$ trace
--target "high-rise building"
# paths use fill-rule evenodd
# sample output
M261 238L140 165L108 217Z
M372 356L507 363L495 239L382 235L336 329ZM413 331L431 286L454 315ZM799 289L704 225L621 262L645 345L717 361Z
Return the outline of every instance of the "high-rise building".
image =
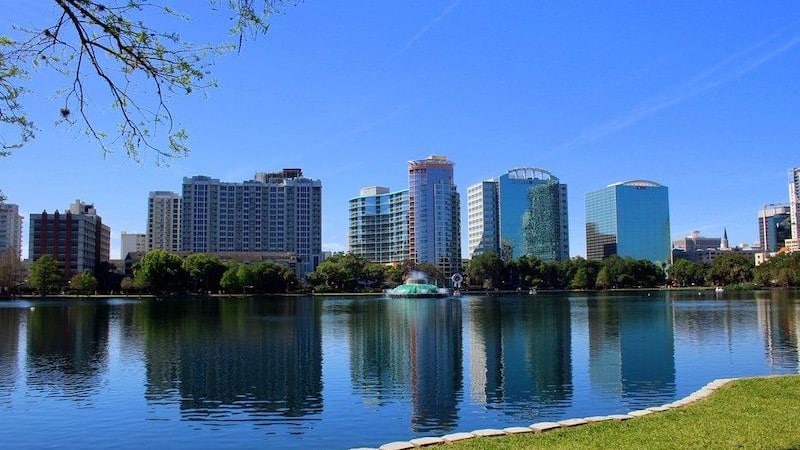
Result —
M124 231L121 234L121 254L120 259L124 260L128 253L135 252L147 252L147 235L143 233L128 233Z
M500 239L497 184L497 180L487 180L469 186L467 194L468 226L468 253L470 258L486 252L493 252L500 255Z
M453 177L454 164L444 156L434 155L422 160L409 161L409 259L417 263L428 263L436 265L447 277L461 270L460 229L460 200Z
M762 252L771 253L777 252L784 247L787 239L791 239L791 210L790 206L782 204L767 204L758 212L758 244Z
M8 249L12 249L15 253L17 258L21 258L22 228L23 217L19 213L19 208L17 204L0 203L0 254Z
M380 263L392 263L401 262L408 258L409 251L408 190L403 190L391 192L385 187L367 187L360 190L359 196L349 200L349 227L348 240L350 252L364 257L370 261Z
M597 260L613 255L649 260L656 263L670 261L670 232L668 188L652 181L635 180L611 184L603 189L586 194L586 246L587 258Z
M321 254L321 218L322 186L321 181L303 177L302 169L286 169L275 173L257 173L255 179L238 183L224 182L204 176L185 177L183 183L181 231L183 251L208 253L221 252L294 252L299 258L298 275L303 276L313 271L320 262Z
M146 235L146 250L161 249L172 252L177 252L181 250L181 198L179 194L167 191L152 191L148 197L148 217Z
M789 197L790 203L791 225L791 239L785 243L790 251L800 251L800 167L790 169Z
M526 255L549 261L569 259L567 187L549 172L538 168L516 168L499 177L472 185L468 190L468 211L469 251L470 257L486 251L492 251L499 255L509 253L513 259Z
M30 260L34 261L43 255L48 254L58 261L60 268L64 273L66 279L85 270L94 272L101 262L109 262L110 252L110 228L102 222L93 205L76 200L65 213L61 214L57 210L49 215L45 210L40 214L30 214L29 252Z

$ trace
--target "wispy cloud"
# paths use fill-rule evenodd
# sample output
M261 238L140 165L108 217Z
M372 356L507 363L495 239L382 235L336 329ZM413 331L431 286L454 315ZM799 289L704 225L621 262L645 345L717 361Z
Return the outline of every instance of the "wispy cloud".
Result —
M800 44L800 33L785 38L786 31L780 31L726 58L670 90L644 102L628 113L591 128L568 140L557 147L556 152L568 151L599 140L619 131L626 129L651 116L667 108L700 95L719 86L739 78L756 69Z
M436 25L445 18L460 4L462 0L454 0L436 17L421 28L407 43L399 53L401 54L407 51L429 31Z

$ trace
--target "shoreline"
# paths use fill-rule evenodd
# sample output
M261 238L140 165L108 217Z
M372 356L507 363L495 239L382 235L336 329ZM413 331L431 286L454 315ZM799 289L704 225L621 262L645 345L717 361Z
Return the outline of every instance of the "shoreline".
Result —
M319 293L308 293L239 294L184 294L161 297L154 294L95 294L87 295L65 294L53 294L44 296L36 294L23 294L10 297L0 297L0 301L27 300L92 300L122 298L127 299L167 299L185 297L212 298L230 298L283 297L384 297L384 292L353 292ZM709 292L714 293L715 286L703 286L701 287L671 287L637 288L594 290L571 289L561 290L537 290L537 294L530 294L524 291L512 290L462 290L460 295L487 296L516 295L534 297L541 294L565 294L584 293L589 294L612 293L672 292ZM734 289L725 292L739 292L756 291L760 292L781 291L791 291L800 289L796 287L762 287L750 289Z
M509 427L498 429L491 428L474 430L469 432L455 432L440 436L415 438L407 441L392 441L376 447L356 447L349 450L404 450L422 447L438 448L453 443L483 437L498 437L519 435L528 433L538 435L556 430L578 427L585 425L602 422L621 422L681 408L694 404L709 397L725 386L741 380L754 380L787 377L800 377L800 375L772 375L724 378L713 380L697 390L682 398L666 404L628 412L628 413L565 419L557 422L539 422L524 426Z

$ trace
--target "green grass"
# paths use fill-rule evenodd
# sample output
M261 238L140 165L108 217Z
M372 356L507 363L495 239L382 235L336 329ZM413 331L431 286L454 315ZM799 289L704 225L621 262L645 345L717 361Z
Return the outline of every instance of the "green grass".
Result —
M491 438L476 438L444 446L447 450L494 449L595 449L599 448L618 449L734 449L800 449L800 376L779 377L739 380L728 384L709 397L688 406L621 422L602 422L537 434L529 433L519 435Z

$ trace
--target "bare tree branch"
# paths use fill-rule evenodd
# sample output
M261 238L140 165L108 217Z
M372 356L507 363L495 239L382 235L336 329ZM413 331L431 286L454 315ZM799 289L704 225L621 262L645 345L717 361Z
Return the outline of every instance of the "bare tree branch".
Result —
M48 67L71 79L63 93L63 106L59 111L60 121L81 126L86 134L98 142L104 154L120 149L137 162L147 153L155 154L157 163L188 154L187 132L176 123L168 101L174 93L189 94L215 86L215 82L209 78L209 55L240 48L246 37L256 37L269 29L268 19L287 3L296 3L284 0L225 0L226 10L231 13L234 25L230 30L236 41L213 45L193 45L183 40L180 35L156 27L154 17L171 17L184 21L189 19L168 6L166 1L108 0L108 4L93 0L53 0L59 12L54 24L42 30L15 28L27 37L17 41L0 35L0 157L34 137L35 127L25 114L20 98L26 91L22 86L34 67ZM118 126L114 132L107 131L95 104L90 101L89 92L97 92L105 93L118 115ZM5 138L7 129L17 129L17 139ZM214 10L223 0L209 0Z

